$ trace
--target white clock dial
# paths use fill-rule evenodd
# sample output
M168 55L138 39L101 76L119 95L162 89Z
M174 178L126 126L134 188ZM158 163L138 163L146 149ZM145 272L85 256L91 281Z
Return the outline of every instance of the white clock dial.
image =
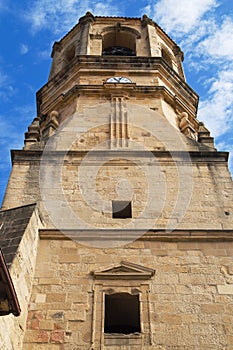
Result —
M106 82L111 83L131 83L133 82L129 79L125 77L110 77L112 78L108 78Z

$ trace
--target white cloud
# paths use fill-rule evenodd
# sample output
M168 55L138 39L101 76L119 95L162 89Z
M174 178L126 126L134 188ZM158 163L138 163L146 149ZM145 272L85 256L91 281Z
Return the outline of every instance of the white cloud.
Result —
M221 151L225 151L229 152L229 158L228 163L230 172L233 174L233 140L231 136L231 138L225 137L227 138L223 139L220 141L218 142L217 140L216 145L217 149Z
M9 9L8 8L7 5L7 1L5 0L0 0L0 11L5 10Z
M48 28L52 31L56 33L61 33L68 30L77 23L79 17L84 15L87 11L91 11L95 15L100 15L111 16L119 14L117 6L113 4L113 0L99 1L94 1L88 0L84 2L77 0L34 0L30 6L30 10L25 14L25 18L31 23L33 31L35 32L40 30L44 28Z
M5 131L0 133L0 146L2 154L8 154L9 150L9 144L12 149L17 148L21 149L23 145L24 133L27 129L28 126L32 121L35 114L35 110L34 106L28 105L22 105L24 106L16 107L7 113L0 115L0 130ZM2 163L5 159L4 155L1 159ZM14 117L17 115L17 118Z
M197 50L201 52L202 54L212 56L214 59L219 58L226 58L232 60L233 56L233 47L232 43L233 33L233 22L231 18L226 16L220 28L216 28L216 30L212 33L203 41L198 45Z
M20 44L20 52L22 55L27 54L29 50L28 46L24 44Z
M215 137L218 137L223 135L232 128L233 118L233 69L227 69L229 70L219 71L217 78L211 81L211 86L209 90L208 96L206 100L200 102L198 115L200 120L203 121L210 130Z
M51 51L52 43L49 48L45 50L41 50L37 52L37 57L39 57L39 59L43 60L47 60L49 59L51 54Z
M192 31L199 26L201 20L206 13L214 9L217 5L217 0L191 0L193 1L182 0L176 1L174 4L174 0L159 0L153 7L153 16L156 22L162 26L166 31L174 33L178 36L186 34Z
M11 78L0 69L0 98L4 101L8 100L8 98L12 96L14 94L16 90L14 88L11 84L12 83Z
M7 75L0 71L0 88L2 88L5 84L8 78Z
M1 152L5 153L5 154L9 152L9 143L11 146L11 148L22 148L22 137L23 133L19 133L18 125L14 125L12 121L13 120L9 120L9 116L1 116L0 114L0 129L5 131L0 135L0 142ZM6 160L4 156L3 158L2 156L1 163L5 160Z

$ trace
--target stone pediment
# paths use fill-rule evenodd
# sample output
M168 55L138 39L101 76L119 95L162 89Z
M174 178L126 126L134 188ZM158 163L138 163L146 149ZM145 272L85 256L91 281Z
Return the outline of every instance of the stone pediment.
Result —
M139 279L147 279L151 278L154 274L155 270L143 266L128 262L124 261L123 261L119 264L121 265L113 266L112 266L100 271L96 271L93 273L96 279L134 279L132 280Z

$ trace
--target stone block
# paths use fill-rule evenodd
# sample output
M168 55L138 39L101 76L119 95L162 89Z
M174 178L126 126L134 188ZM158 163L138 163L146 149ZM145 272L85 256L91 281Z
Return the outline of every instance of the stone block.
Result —
M233 284L229 284L231 285L218 285L217 288L219 294L224 294L233 295Z
M203 313L212 314L219 314L224 312L224 305L222 304L202 304L201 306L201 310Z
M58 331L52 331L50 335L50 339L51 343L63 343L65 338L64 331L60 331L56 330Z
M49 332L42 330L27 330L25 334L24 342L25 341L27 343L48 343L49 341Z
M39 329L42 330L53 330L55 328L54 323L54 321L50 320L42 320L40 321L39 322Z
M61 302L59 303L64 303L66 300L66 294L62 293L64 294L58 293L48 293L46 296L46 301L47 303L51 303L55 302L57 303Z

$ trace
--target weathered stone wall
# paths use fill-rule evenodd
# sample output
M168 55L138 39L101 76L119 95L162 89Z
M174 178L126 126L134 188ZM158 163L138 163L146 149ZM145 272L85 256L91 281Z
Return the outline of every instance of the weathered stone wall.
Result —
M100 164L105 163L100 167L96 161L97 174L91 182L91 176L94 171L90 156L88 165L83 166L81 176L74 158L71 163L64 164L63 173L63 193L71 208L83 221L96 227L134 227L151 228L166 227L170 219L177 220L175 226L185 229L201 228L230 229L232 225L231 179L220 175L225 171L223 167L208 166L204 164L193 166L190 173L185 171L185 165L169 164L160 159L159 164L153 164L154 159L132 157L131 160L115 159L108 161L103 158L99 159ZM112 220L111 200L132 200L133 220ZM50 193L49 200L54 200L54 194ZM183 196L182 201L178 202L179 195ZM191 176L188 183L186 176ZM180 213L184 208L184 214Z
M16 292L21 309L21 313L19 317L15 317L11 314L0 318L0 350L20 350L22 347L22 343L25 330L28 311L28 304L30 299L34 275L37 252L38 240L38 228L42 226L37 210L33 214L31 218L20 243L15 257L10 268L10 273Z
M64 214L62 201L67 201L70 207L84 223L92 224L96 227L118 227L127 223L133 228L136 223L131 223L131 219L117 221L112 218L111 204L113 200L127 200L132 201L132 207L133 211L132 218L136 219L141 228L166 228L171 219L175 221L172 228L178 227L184 229L231 229L233 208L232 193L232 181L225 162L220 163L216 161L208 163L208 157L206 158L207 164L197 155L191 159L189 164L182 163L182 159L176 163L174 159L159 155L151 158L144 156L143 160L136 154L124 156L124 153L105 155L92 153L85 159L77 153L65 156L64 161L61 166L52 162L47 163L48 182L43 184L43 190L46 195L45 201L54 201L54 205L58 208L60 200L60 215ZM12 173L4 202L3 208L15 207L21 204L33 203L40 200L40 186L39 181L40 165L39 160L29 165L15 164ZM69 224L69 218L64 217L64 223ZM62 168L61 177L57 178L58 173ZM47 227L51 227L51 222L47 222ZM94 179L90 179L94 173Z
M140 240L123 247L112 249L92 249L69 240L44 239L40 240L37 263L29 309L27 329L24 339L24 350L42 350L101 349L119 349L194 350L229 350L233 348L232 312L233 308L233 264L232 259L233 243L217 241L207 242L203 237L201 241L184 242L179 241L178 234L174 232L173 237L177 242L158 240ZM155 269L155 275L144 283L149 285L149 326L144 327L144 337L149 334L148 343L134 345L133 337L127 336L123 339L111 339L110 344L117 343L117 346L101 346L98 342L101 338L102 329L103 305L94 305L97 297L93 294L98 292L92 272L103 270L110 266L119 265L122 260ZM102 282L114 287L124 289L126 285L133 287L143 285L141 281L125 281L116 279ZM93 313L96 307L98 313L93 321ZM147 319L147 315L141 315L142 323ZM95 341L91 348L91 339ZM41 236L46 237L48 232Z
M35 203L38 201L39 195L39 164L40 166L39 159L37 162L33 162L29 161L21 163L15 162L13 166L4 198L2 205L2 209L7 209L12 208L23 205Z

